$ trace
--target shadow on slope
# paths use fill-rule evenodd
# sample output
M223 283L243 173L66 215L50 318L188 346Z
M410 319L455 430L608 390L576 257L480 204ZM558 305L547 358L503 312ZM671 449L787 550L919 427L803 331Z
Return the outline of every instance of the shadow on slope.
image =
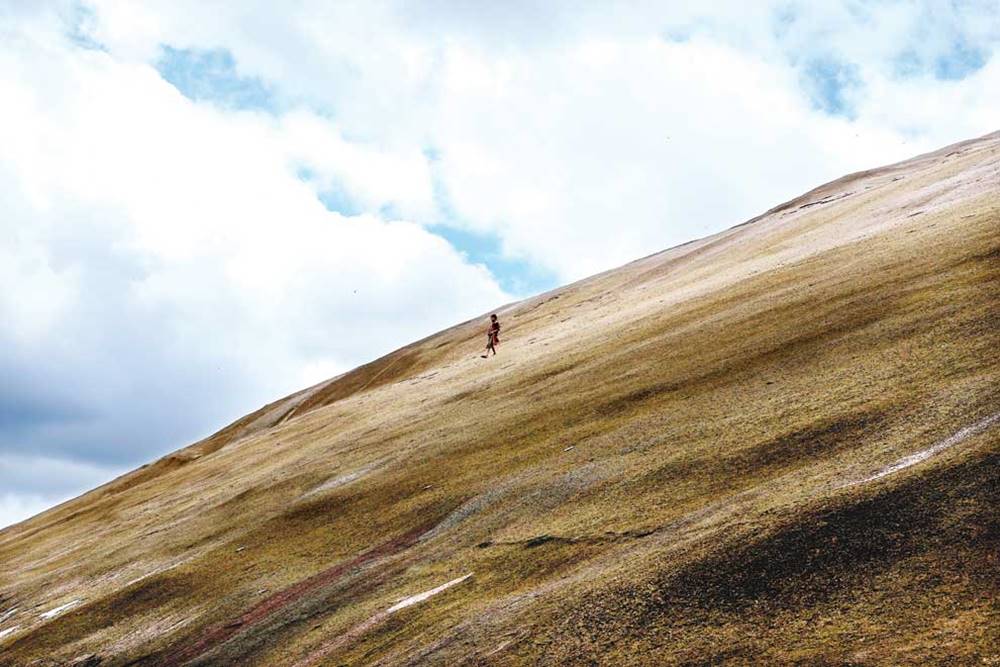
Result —
M719 664L726 660L747 661L778 658L768 651L796 649L808 664L844 664L847 648L839 643L860 629L839 614L861 598L885 600L886 605L867 618L893 617L920 628L923 614L934 620L934 604L913 604L913 597L931 597L945 576L960 581L963 594L995 600L1000 593L996 563L1000 542L1000 454L987 450L949 468L931 471L865 497L845 495L828 507L794 516L778 529L746 543L738 539L703 546L704 552L689 554L689 563L642 584L624 585L588 594L552 634L552 641L559 646L552 662L575 664L618 655L662 654L664 663ZM814 623L792 630L779 621L809 609Z

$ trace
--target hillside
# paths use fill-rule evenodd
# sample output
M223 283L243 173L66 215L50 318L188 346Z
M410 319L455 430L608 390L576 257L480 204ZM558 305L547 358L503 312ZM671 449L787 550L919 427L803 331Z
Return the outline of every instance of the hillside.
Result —
M336 378L271 404L200 442L0 533L0 665L305 665L997 664L1000 609L1000 132L890 166L845 176L721 234L680 246L497 311L505 329L497 358L480 360L485 319L460 324Z

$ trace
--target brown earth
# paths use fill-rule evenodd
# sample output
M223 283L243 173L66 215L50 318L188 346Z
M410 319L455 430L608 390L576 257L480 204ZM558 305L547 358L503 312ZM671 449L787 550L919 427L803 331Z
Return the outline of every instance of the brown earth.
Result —
M1000 132L898 164L846 176L718 235L683 245L497 311L505 330L498 357L482 361L486 321L469 321L263 408L209 438L0 533L0 665L311 665L1000 664L1000 391Z

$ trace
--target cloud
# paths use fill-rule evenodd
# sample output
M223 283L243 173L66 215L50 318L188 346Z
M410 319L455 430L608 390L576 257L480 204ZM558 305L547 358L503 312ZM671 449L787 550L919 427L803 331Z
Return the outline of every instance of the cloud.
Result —
M237 111L188 99L146 63L122 62L106 51L84 48L58 31L24 30L0 52L0 75L5 103L0 111L0 141L5 148L0 166L0 278L11 287L0 294L0 370L0 449L5 517L14 517L106 479L112 474L182 445L269 400L326 377L510 299L484 266L470 263L443 239L401 216L432 206L426 161L344 140L336 127L302 111L277 117L254 111ZM317 191L328 181L342 184L369 214L343 215L324 208ZM387 206L401 217L378 215ZM303 167L316 176L303 181Z
M595 2L270 2L61 0L7 5L0 12L0 205L0 281L17 287L0 293L0 454L113 470L130 466L193 440L269 399L345 369L518 295L570 280L738 223L825 180L996 129L995 109L1000 107L999 22L994 1L804 2L649 3L621 8ZM81 474L81 490L97 478Z
M435 186L446 195L450 215L424 201L406 211L417 223L479 238L496 237L500 255L539 268L561 282L613 266L629 259L736 223L823 180L994 129L978 117L992 108L989 87L998 88L989 64L999 38L995 5L985 2L812 3L784 0L764 3L654 4L609 12L605 3L522 2L501 4L364 2L334 4L305 0L277 9L251 2L211 9L222 14L210 21L199 3L165 3L119 13L117 2L97 0L93 37L124 58L147 59L154 43L229 52L241 74L267 81L275 95L330 113L343 135L377 143L387 154L435 153ZM894 114L880 113L876 106L893 95L910 93L970 105L959 120L945 110L894 106ZM356 201L340 187L329 189L329 202L346 210L358 210ZM913 65L904 77L899 64L908 57ZM956 78L954 86L942 85L943 73Z

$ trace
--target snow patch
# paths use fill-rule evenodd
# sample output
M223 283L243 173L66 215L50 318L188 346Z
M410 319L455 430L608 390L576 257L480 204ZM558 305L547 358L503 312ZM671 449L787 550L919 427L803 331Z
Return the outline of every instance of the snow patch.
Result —
M81 603L82 599L76 599L57 607L47 612L40 614L40 618L48 620L73 607Z
M983 432L1000 422L1000 413L996 413L971 425L964 427L949 437L917 453L904 457L885 467L873 475L850 483L848 485L862 484L880 479L921 462L948 448L960 443L968 438Z
M177 561L169 565L162 566L127 582L124 587L126 588L134 584L157 574L171 570L195 558L192 556L187 558Z
M347 485L359 479L374 469L378 464L370 464L352 472L331 478L320 485L308 491L299 498L301 500L317 494Z
M7 611L0 614L0 623L4 622L11 617L18 611L18 607L13 607Z
M20 627L19 625L5 630L0 630L0 640L1 640L8 635L13 633L17 631Z
M385 614L390 614L412 605L422 602L439 593L447 589L463 582L474 575L470 573L459 578L455 579L435 588L416 595L405 598L401 600L386 610Z

